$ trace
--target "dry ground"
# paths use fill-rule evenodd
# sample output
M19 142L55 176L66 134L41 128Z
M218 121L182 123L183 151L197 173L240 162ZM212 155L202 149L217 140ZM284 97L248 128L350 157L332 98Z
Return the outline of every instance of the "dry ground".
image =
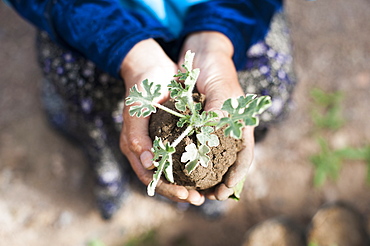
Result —
M127 204L111 222L105 222L101 220L94 206L91 188L91 180L86 161L79 150L49 128L44 118L39 100L39 85L41 74L35 62L35 55L33 47L34 29L1 2L0 7L0 229L0 245L27 245L31 246L66 245L80 246L97 237L108 245L119 245L130 237L157 227L161 245L173 245L173 240L181 236L186 237L190 245L239 245L246 230L256 223L272 216L286 215L296 220L300 225L305 226L318 207L327 202L341 200L347 201L360 210L367 219L370 231L370 187L365 184L366 165L361 162L345 163L338 182L330 182L320 189L312 188L313 169L308 157L317 152L318 148L314 138L310 112L312 105L309 95L310 89L317 87L332 91L340 90L345 92L344 114L347 124L337 132L331 140L334 146L362 146L370 142L370 0L319 0L312 2L289 0L287 4L287 12L290 20L296 68L299 84L295 92L295 106L289 119L284 123L272 129L265 142L256 146L256 157L241 203L232 202L233 208L222 220L210 222L191 212L180 212L170 205L135 193Z

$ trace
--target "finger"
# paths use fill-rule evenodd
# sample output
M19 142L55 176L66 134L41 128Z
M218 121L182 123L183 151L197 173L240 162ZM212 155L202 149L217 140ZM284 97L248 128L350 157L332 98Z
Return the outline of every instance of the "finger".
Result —
M200 194L198 191L194 190L189 190L182 186L172 184L162 178L158 183L156 189L156 193L160 194L174 201L179 202L186 202L194 205L199 206L204 203L205 199L204 195Z
M152 160L153 156L151 152L152 145L152 141L148 135L148 131L149 117L143 118L139 118L130 116L128 112L128 108L125 108L123 114L123 120L124 122L121 134L120 145L121 149L126 156L129 152L133 152L136 156L138 158L142 161L143 166L146 168L152 168Z
M205 110L207 111L211 111L216 113L217 114L219 119L223 118L224 117L228 117L228 113L226 111L222 110L221 111L222 106L222 102L220 100L214 101L210 101L206 100Z
M211 194L206 194L205 197L210 200L217 200L217 199L214 193L209 193Z
M216 187L215 192L214 194L217 200L221 200L222 201L228 199L234 192L235 191L231 188L229 188L224 184L222 183Z
M215 187L208 189L203 192L204 195L207 199L212 200L217 200L217 197L216 199L214 192L215 194Z
M148 169L146 170L151 170L155 168L153 161L154 156L152 152L147 150L144 150L140 155L140 160L144 168Z
M199 193L198 191L194 190L188 190L189 194L188 198L187 199L188 202L194 205L199 206L204 203L205 199L205 197L204 195Z
M189 192L188 191L185 187L176 185L170 184L161 179L158 183L156 189L156 193L158 193L172 200L182 202L187 200L189 196ZM127 156L135 173L142 183L147 186L151 181L153 178L153 171L147 170L143 167L140 161L133 152L129 152Z
M231 188L238 184L247 174L248 172L253 159L254 141L253 131L254 127L246 127L243 131L243 143L245 147L238 154L238 156L236 162L229 169L225 177L225 179L224 184L229 188Z
M176 202L187 202L198 206L204 203L205 197L196 190L188 190L182 186L172 184L167 181L163 179L160 179L156 187L156 193L160 194ZM129 160L134 171L138 177L146 186L150 183L153 178L153 171L146 170L141 164L140 160L136 156L132 151L127 156Z
M242 95L244 95L242 89L241 91L240 86L239 84L233 88L227 88L230 86L226 83L213 83L212 85L208 86L208 90L210 90L206 92L206 104L204 109L207 111L212 111L216 112L219 116L220 118L229 116L227 112L223 110L221 110L223 105L226 100L232 98L236 98Z

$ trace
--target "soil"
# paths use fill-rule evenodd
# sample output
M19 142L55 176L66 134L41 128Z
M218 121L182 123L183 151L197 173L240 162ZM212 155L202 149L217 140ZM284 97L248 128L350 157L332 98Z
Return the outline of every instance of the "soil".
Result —
M210 161L207 167L199 165L189 174L185 169L185 164L180 161L182 153L185 152L185 147L192 143L196 143L196 139L195 134L187 137L176 147L176 151L173 156L173 165L174 179L176 184L192 189L203 190L211 188L221 182L224 175L228 169L236 160L237 154L242 149L242 141L229 137L225 137L223 133L224 128L222 128L214 132L219 138L220 142L219 146L211 147L211 152L209 153ZM185 130L186 126L180 128L176 126L178 119L178 117L161 110L159 110L151 116L149 129L151 138L154 139L155 136L160 137L166 142L172 143ZM205 103L205 96L195 93L193 96L195 102ZM165 103L165 106L175 111L174 100L172 99Z

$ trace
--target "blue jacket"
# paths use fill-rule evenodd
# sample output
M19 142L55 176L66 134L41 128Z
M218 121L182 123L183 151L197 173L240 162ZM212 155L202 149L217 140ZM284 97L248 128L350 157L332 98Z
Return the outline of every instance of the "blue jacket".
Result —
M232 41L234 48L233 60L237 69L242 68L246 62L246 51L251 45L264 37L267 32L273 14L282 8L282 0L215 0L203 2L190 7L184 17L183 27L178 37L174 36L170 31L155 18L142 12L125 8L119 0L7 0L18 13L39 28L48 32L53 40L71 50L79 53L95 63L99 67L114 76L118 78L120 65L125 56L136 43L149 38L155 38L162 44L172 44L173 58L177 55L182 41L187 35L193 32L205 30L217 31L226 35Z

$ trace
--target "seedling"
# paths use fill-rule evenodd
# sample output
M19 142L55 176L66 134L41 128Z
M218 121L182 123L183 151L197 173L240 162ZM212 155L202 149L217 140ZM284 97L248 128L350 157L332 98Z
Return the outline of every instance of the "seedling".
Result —
M347 161L362 161L367 163L367 171L366 182L370 185L370 145L359 148L355 148L347 147L335 150L331 149L327 141L323 138L319 138L318 141L320 145L320 153L315 155L311 156L310 161L315 167L315 173L313 182L316 187L321 187L325 182L329 178L333 180L337 180L342 167L343 163Z
M320 147L320 152L310 157L310 161L315 166L313 183L317 187L322 186L328 178L335 181L339 176L343 163L347 161L363 161L367 163L367 175L366 180L370 185L370 145L357 148L347 147L335 150L330 146L329 141L330 134L338 130L346 124L342 116L342 102L344 98L344 94L341 92L325 92L316 88L311 91L311 95L314 101L315 107L312 113L312 117L315 130L320 137L317 137L317 141Z
M186 172L190 173L200 165L207 167L210 161L209 153L212 147L218 146L220 142L214 131L226 125L224 132L225 136L231 136L237 139L242 139L242 130L244 126L254 126L258 125L258 115L267 109L271 104L271 100L269 96L264 96L258 97L253 94L249 94L235 98L230 98L225 101L221 109L228 113L228 117L224 117L220 119L216 112L208 111L203 111L201 103L194 102L193 97L193 93L200 70L193 68L194 53L187 51L182 67L184 68L185 72L179 71L174 77L179 79L172 80L168 86L170 97L174 99L176 111L170 109L154 101L161 95L161 85L150 82L146 79L141 84L143 91L141 92L136 85L130 89L130 93L126 100L126 105L130 106L129 113L131 116L146 117L156 112L157 108L179 117L177 124L179 128L186 127L180 136L171 143L165 142L159 137L154 138L152 151L154 155L153 164L157 169L153 175L153 179L148 186L147 191L149 196L155 195L155 188L163 172L169 182L174 183L172 155L176 152L176 146L187 136L195 134L197 140L196 144L192 143L185 147L185 151L181 157L181 162L184 163Z
M342 111L342 102L344 98L344 94L341 92L336 92L328 93L330 92L325 92L317 88L315 88L310 91L311 96L314 101L316 107L312 111L312 117L313 121L317 127L324 129L336 130L344 125L344 120L341 113Z

